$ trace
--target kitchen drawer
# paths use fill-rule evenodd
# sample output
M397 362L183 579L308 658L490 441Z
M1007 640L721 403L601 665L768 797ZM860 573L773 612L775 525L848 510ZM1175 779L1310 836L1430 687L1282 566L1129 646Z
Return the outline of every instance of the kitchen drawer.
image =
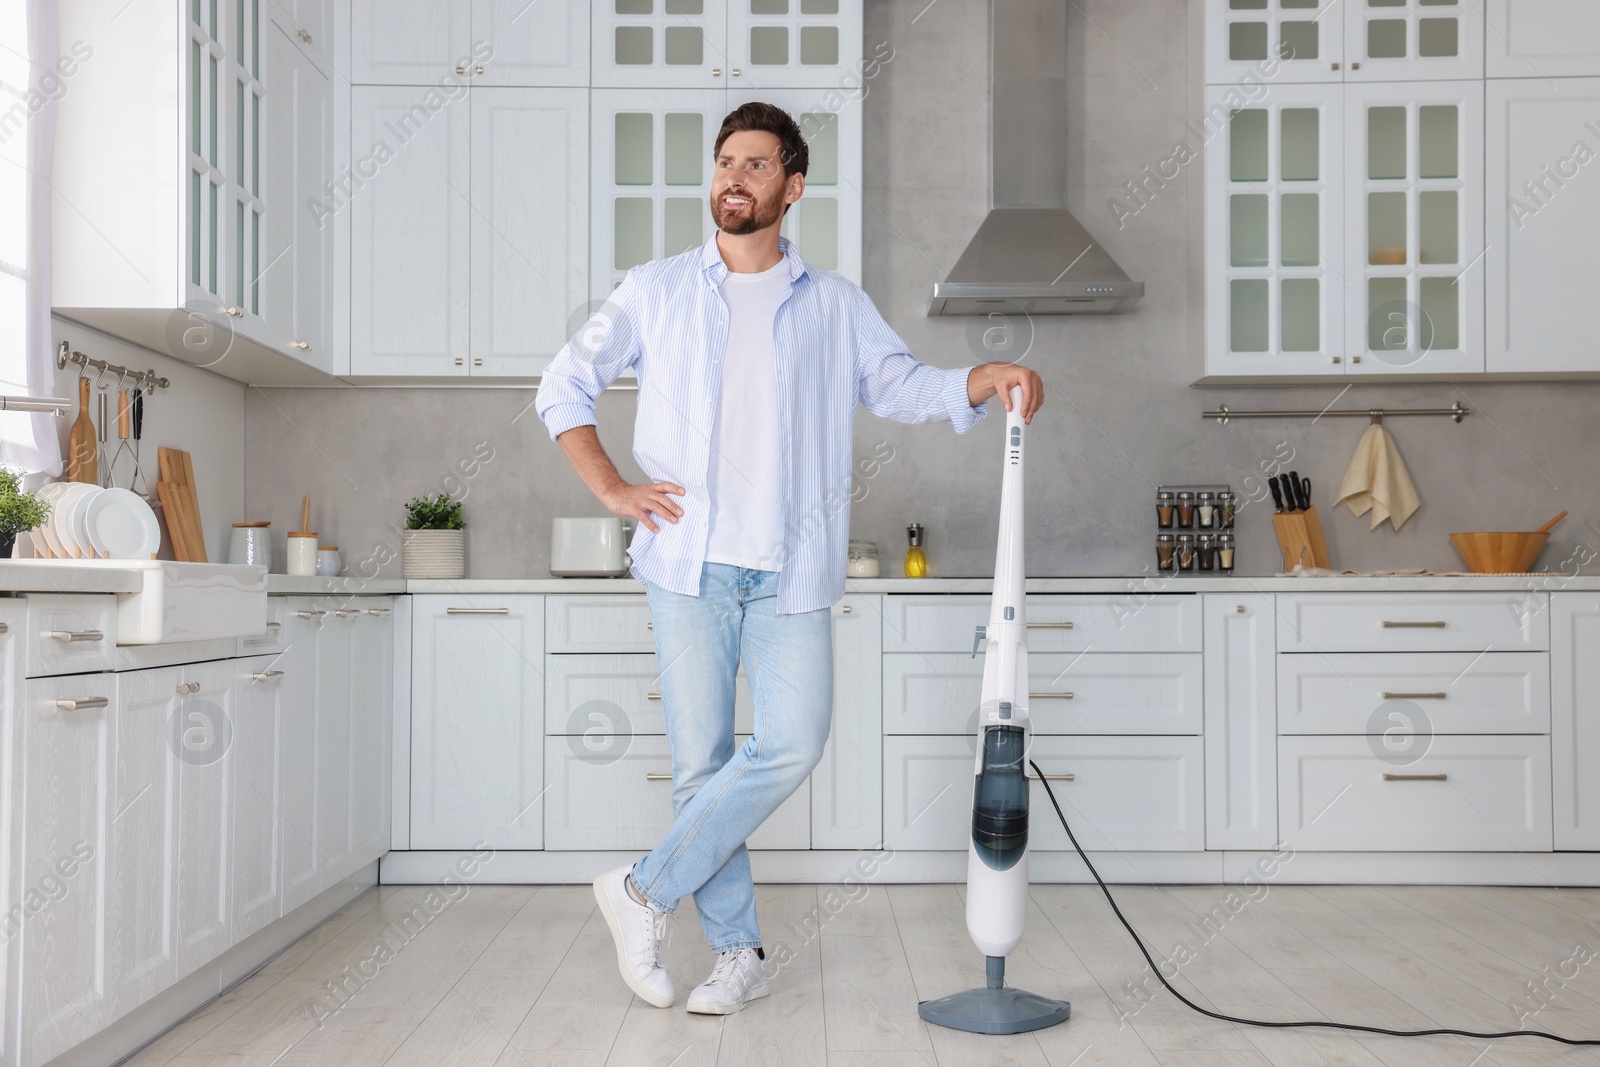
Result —
M1200 652L1202 628L1199 598L1188 594L1163 596L1036 594L1026 596L1029 652L1160 652ZM884 607L883 650L887 652L955 652L972 654L976 627L989 623L990 596L952 595L888 595Z
M1086 850L1200 850L1204 848L1203 740L1198 737L1133 736L1068 738L1033 736L1029 754L1048 775L1071 773L1074 779L1050 782L1078 840ZM886 846L899 849L965 850L969 845L975 764L975 737L893 736L884 738L884 822ZM1037 850L1072 850L1043 786L1035 780L1030 787L1029 849Z
M1509 593L1297 593L1277 595L1279 653L1544 651L1550 648L1546 594Z
M1030 700L1028 706L1034 734L1200 734L1203 718L1202 656L1198 653L1030 653L1028 657ZM883 656L883 713L885 733L975 735L982 685L984 658L956 653L894 653Z
M596 757L585 751L579 736L555 740L546 743L546 776L549 787L545 800L544 847L548 850L649 850L655 848L673 821L671 779L651 780L646 775L671 773L670 750L665 736L635 736L616 757ZM760 849L808 849L810 845L810 781L809 777L748 840L748 847ZM747 736L736 734L735 745L743 744Z
M1398 727L1421 738L1431 734L1549 733L1550 726L1549 657L1547 653L1339 653L1320 656L1278 656L1278 730L1285 734L1380 734Z
M36 677L113 670L115 663L116 619L116 594L27 594L29 632L27 677Z
M613 735L661 735L665 733L657 658L652 654L590 654L586 655L552 655L545 657L545 733L549 735L585 735L596 745L609 744ZM735 733L753 734L753 704L742 665L736 674Z
M597 594L593 595L549 595L546 599L546 651L552 653L653 653L655 648L646 595L620 594Z
M283 651L283 630L285 613L289 610L288 605L293 598L286 596L268 596L266 600L266 613L263 633L256 635L242 636L236 639L237 643L236 655L242 657L263 654L275 654Z
M1371 737L1287 736L1279 738L1280 830L1287 844L1298 850L1447 851L1549 851L1552 847L1551 753L1548 736L1484 735L1432 736L1422 756L1407 764L1384 761L1373 748L1381 739Z

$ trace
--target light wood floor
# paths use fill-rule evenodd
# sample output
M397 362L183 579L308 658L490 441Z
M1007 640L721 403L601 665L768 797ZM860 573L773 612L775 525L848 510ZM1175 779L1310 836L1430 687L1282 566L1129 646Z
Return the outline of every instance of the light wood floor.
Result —
M676 1007L657 1010L629 994L616 973L612 943L587 887L476 887L430 918L425 887L383 887L370 892L214 1003L133 1057L136 1066L479 1065L486 1067L827 1064L872 1067L937 1064L1165 1067L1350 1065L1354 1067L1481 1067L1600 1063L1600 1051L1526 1038L1489 1042L1447 1037L1401 1039L1334 1031L1264 1029L1214 1021L1187 1010L1149 978L1134 946L1094 886L1034 886L1024 940L1008 962L1008 983L1073 1002L1071 1020L1047 1031L1012 1037L980 1037L927 1025L917 1016L916 1001L983 984L982 959L966 937L962 886L768 886L758 887L758 907L768 956L784 959L768 997L727 1018L688 1015L682 1007L688 991L705 977L712 961L690 899L681 904L665 955L680 998ZM1517 1029L1521 1010L1531 1012L1525 1027L1600 1038L1600 889L1256 886L1249 901L1230 886L1155 888L1113 887L1119 902L1154 951L1172 955L1184 994L1216 1011L1276 1020L1332 1017L1394 1028ZM343 976L346 994L331 997L329 984Z

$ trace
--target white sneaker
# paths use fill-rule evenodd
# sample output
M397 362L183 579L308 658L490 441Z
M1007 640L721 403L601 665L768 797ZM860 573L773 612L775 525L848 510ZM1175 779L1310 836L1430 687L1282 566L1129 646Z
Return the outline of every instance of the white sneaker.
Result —
M709 1014L730 1014L738 1011L748 1002L768 995L769 987L763 960L755 948L742 948L720 952L713 971L707 980L695 989L688 998L687 1011Z
M659 949L668 914L636 900L625 885L633 864L628 864L603 874L594 881L594 894L616 944L619 972L630 990L647 1002L658 1007L670 1007L676 999L671 977L659 961Z

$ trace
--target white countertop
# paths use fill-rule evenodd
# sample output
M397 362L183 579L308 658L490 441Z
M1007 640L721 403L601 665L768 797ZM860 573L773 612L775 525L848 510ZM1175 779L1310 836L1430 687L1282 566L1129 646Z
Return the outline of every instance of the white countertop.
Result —
M1147 595L1162 593L1328 591L1351 592L1415 592L1478 591L1483 592L1600 591L1600 575L1571 576L1558 571L1531 575L1457 575L1297 577L1287 576L1169 577L1146 574L1141 576L1038 577L1026 579L1025 588L1028 593L1085 593ZM409 580L395 577L363 578L355 576L313 577L268 574L268 595L389 595L409 593L511 594L518 593L642 593L644 588L635 578L486 578ZM137 568L117 565L118 561L43 561L0 559L0 592L95 593L135 593L143 587ZM919 593L992 593L993 579L981 577L882 578L846 580L847 593Z

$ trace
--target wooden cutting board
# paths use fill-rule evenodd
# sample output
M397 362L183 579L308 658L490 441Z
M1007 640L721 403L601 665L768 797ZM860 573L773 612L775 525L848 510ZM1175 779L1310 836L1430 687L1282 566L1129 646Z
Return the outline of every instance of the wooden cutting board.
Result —
M208 562L190 454L185 451L161 447L157 451L162 481L168 485L165 494L158 488L168 519L168 528L173 540L175 555L184 561ZM170 495L174 502L170 510L167 501Z

